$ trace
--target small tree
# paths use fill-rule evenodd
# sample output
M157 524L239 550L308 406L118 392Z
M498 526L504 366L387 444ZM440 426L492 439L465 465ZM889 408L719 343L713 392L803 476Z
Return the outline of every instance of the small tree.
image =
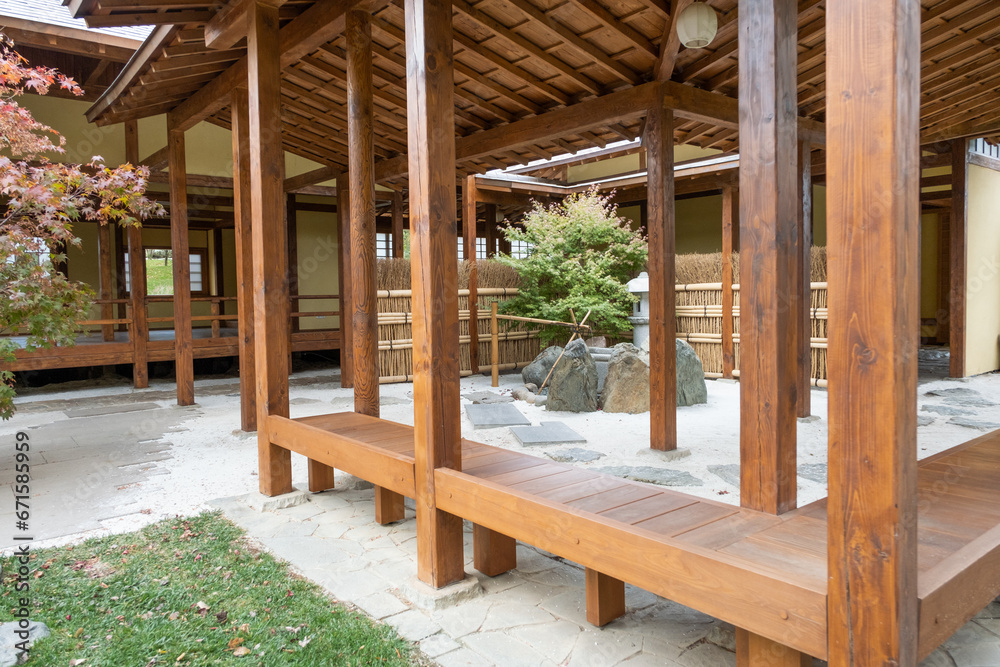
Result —
M635 299L625 284L645 266L648 252L646 241L641 231L632 229L630 222L618 216L616 207L593 189L584 193L571 195L561 203L545 206L536 202L523 221L523 229L508 224L503 233L510 242L525 242L531 250L524 260L500 254L499 261L516 269L522 279L518 295L501 306L504 313L568 322L572 308L579 319L589 310L591 314L588 323L601 332L616 334L631 329L628 319ZM550 327L542 330L541 337L546 344L566 330Z
M28 90L45 95L53 84L80 96L84 91L72 80L47 67L29 67L5 36L0 34L0 204L0 333L0 362L13 362L18 345L9 336L16 333L26 337L22 345L27 350L74 344L78 321L86 317L93 294L83 283L71 282L55 270L53 264L66 260L62 248L80 245L80 239L73 234L73 224L81 220L134 225L153 214L162 214L162 208L144 196L149 170L127 164L114 169L106 167L98 155L86 166L50 162L44 154L64 152L65 138L50 127L35 120L30 111L20 106L16 100ZM0 418L9 419L14 411L13 373L4 369L0 373Z

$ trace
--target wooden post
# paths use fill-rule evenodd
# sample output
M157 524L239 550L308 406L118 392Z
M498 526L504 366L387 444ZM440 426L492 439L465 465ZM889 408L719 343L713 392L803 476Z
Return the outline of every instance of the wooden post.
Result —
M353 315L352 276L351 225L349 181L349 174L343 173L337 180L337 207L340 238L339 276L341 345L340 350L341 388L354 388L353 377Z
M811 282L812 210L812 191L811 144L807 141L799 141L798 147L799 221L799 250L796 255L798 267L796 283L800 292L801 304L798 314L799 337L798 362L797 417L804 418L811 415L811 389L812 367L811 339L812 337Z
M491 372L492 378L491 387L499 387L499 346L498 323L498 302L494 300L491 304L491 361L492 370Z
M254 326L257 387L259 482L261 494L272 496L292 491L290 452L269 442L267 420L269 415L289 417L288 380L288 344L289 294L286 239L284 224L283 155L281 142L278 7L253 1L247 8L247 37L251 202L254 293Z
M398 190L393 192L392 217L392 258L404 258L404 233L403 200L402 192Z
M796 422L801 299L799 284L799 211L801 207L795 160L787 159L797 151L796 42L798 10L796 0L748 0L739 7L739 60L740 188L740 368L741 409L740 450L741 506L778 515L796 507ZM737 628L738 664L742 667L771 665L767 656L781 656L780 665L802 664L801 655L771 640Z
M233 90L231 106L233 157L236 262L237 280L237 301L241 411L241 430L248 432L257 430L256 371L255 352L253 262L251 220L252 216L250 172L250 145L249 110L246 87L239 87Z
M496 219L497 210L495 204L485 204L485 223L486 253L487 259L491 259L496 256L497 246L498 229Z
M588 622L594 626L601 627L622 616L626 612L625 601L625 585L622 581L586 567L585 574L586 604L586 614Z
M723 212L722 227L722 335L723 377L732 379L735 370L734 317L734 279L732 261L732 254L739 249L739 190L731 185L725 185L722 191Z
M473 524L473 540L474 568L487 576L494 577L516 568L516 541L512 538L477 524Z
M750 0L740 10L740 89L744 92L739 101L740 133L740 275L741 505L778 515L796 507L796 426L798 343L801 295L797 278L799 199L795 161L787 158L797 150L795 47L797 6L794 0Z
M128 251L126 231L122 225L113 225L111 229L114 237L115 285L114 295L116 299L125 299L127 295L126 284L125 258ZM116 310L118 319L125 318L128 307L125 303L119 303ZM130 326L123 323L116 325L116 331L127 332Z
M968 205L967 186L968 164L968 139L959 139L952 142L952 205L950 217L950 295L949 318L950 377L960 378L966 376L966 334L967 314L966 310L967 270L967 219Z
M187 206L185 139L183 131L168 127L168 155L170 186L170 220L173 278L173 319L175 346L175 368L177 403L182 406L194 404L193 338L192 326L189 237Z
M379 394L378 321L376 290L377 278L374 161L374 115L371 28L371 16L367 11L351 10L346 17L349 165L351 259L351 275L353 310L353 359L355 412L377 417L380 413ZM403 497L387 489L375 488L377 523L386 524L404 519Z
M223 230L217 227L213 232L214 264L214 271L216 287L215 295L220 297L225 296L225 282L224 263L223 240Z
M109 300L113 298L114 291L113 286L114 277L113 260L113 253L111 243L111 230L114 223L98 224L99 266L99 299L104 300ZM101 319L114 319L114 309L113 304L103 302L100 306ZM106 324L101 327L103 340L109 342L114 340L114 325Z
M457 263L454 258L457 239L455 164L452 5L428 0L405 0L408 144L421 149L408 151L412 278L415 467L418 578L436 588L464 579L462 519L437 509L435 495L435 469L441 467L461 469L459 340Z
M128 331L133 353L133 383L135 388L148 388L148 313L146 307L146 289L145 256L142 243L142 227L129 226L127 230L129 261L129 275L132 321ZM134 165L139 163L138 122L133 120L124 123L126 160ZM121 260L124 264L124 253Z
M736 636L737 667L812 667L814 661L811 657L761 636L738 630Z
M469 294L468 298L470 349L470 369L473 374L477 374L479 370L478 296L477 247L477 220L476 209L477 199L476 178L475 174L468 174L463 185L463 230L464 252L469 268Z
M296 197L295 193L285 193L285 221L287 238L289 278L290 307L292 312L300 312L300 302L296 297L299 293L297 216ZM289 328L290 334L299 331L299 319L295 317L290 317Z
M828 602L829 664L834 665L914 665L918 663L916 404L919 337L919 198L920 4L914 0L855 0L827 4L827 149L829 308L829 393Z
M668 452L677 448L676 411L676 328L675 305L675 248L673 111L664 109L661 91L658 101L647 113L645 138L648 163L648 214L650 309L650 448Z

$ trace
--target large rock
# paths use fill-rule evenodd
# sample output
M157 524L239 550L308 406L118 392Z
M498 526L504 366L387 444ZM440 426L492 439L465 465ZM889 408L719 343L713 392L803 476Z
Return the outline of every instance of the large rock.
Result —
M678 339L676 343L677 398L677 406L687 406L707 403L707 387L702 363L692 347L685 341Z
M567 346L562 358L556 366L550 381L546 409L553 411L584 412L597 411L597 391L598 379L596 366L584 341L578 338Z
M12 621L0 625L0 667L12 667L20 662L21 651L16 646L24 641L29 649L36 640L50 636L50 630L45 623L37 621L28 621L28 628L22 629L18 621ZM23 630L27 632L27 638L23 637L20 633Z
M522 371L522 378L525 385L533 384L540 388L547 377L555 362L563 351L563 348L559 346L550 346L544 350L527 366Z
M605 412L633 414L647 412L650 408L650 379L648 363L643 359L643 352L629 342L616 345L608 365L608 370L600 400L600 406Z

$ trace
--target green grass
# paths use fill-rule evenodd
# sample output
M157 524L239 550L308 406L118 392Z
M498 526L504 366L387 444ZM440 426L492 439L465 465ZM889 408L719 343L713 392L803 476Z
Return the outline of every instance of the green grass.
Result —
M169 260L165 266L163 259L146 258L147 282L147 293L150 295L169 295L173 294L173 285L172 260Z
M333 602L316 586L289 573L286 566L250 547L239 529L215 513L192 518L163 521L136 533L99 538L76 546L44 550L35 553L30 581L31 619L46 622L53 634L34 645L27 665L63 666L80 659L83 666L150 667L157 665L259 665L263 666L410 665L411 648L390 629ZM10 621L20 593L13 592L16 564L11 557L3 560L5 579L0 605L0 621Z

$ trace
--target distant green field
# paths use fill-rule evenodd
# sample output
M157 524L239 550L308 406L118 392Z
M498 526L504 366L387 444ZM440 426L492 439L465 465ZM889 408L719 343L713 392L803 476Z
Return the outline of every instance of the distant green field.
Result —
M147 282L147 293L150 295L169 295L173 294L172 260L168 259L165 266L163 259L146 258Z

